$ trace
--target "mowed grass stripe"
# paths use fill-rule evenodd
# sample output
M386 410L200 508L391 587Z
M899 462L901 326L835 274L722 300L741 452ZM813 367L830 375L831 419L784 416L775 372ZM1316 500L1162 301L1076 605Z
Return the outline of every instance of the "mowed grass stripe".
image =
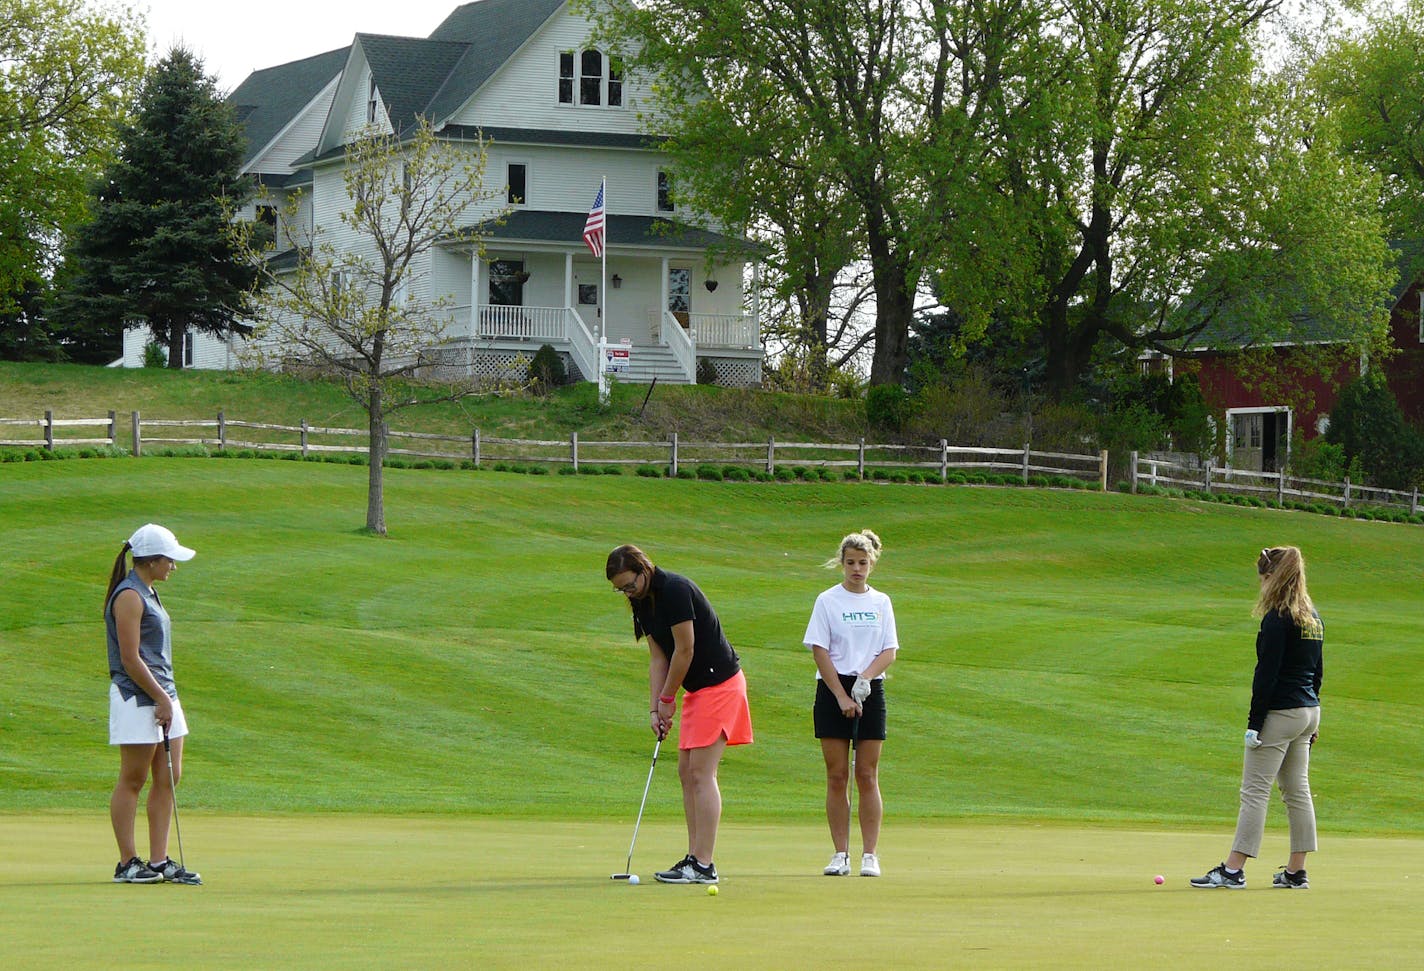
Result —
M237 812L450 812L569 818L619 818L640 791L652 743L645 730L646 651L632 642L627 609L601 579L607 549L634 540L668 568L691 575L709 593L748 669L758 744L729 754L723 776L729 817L814 820L822 813L822 770L808 720L814 669L800 641L813 597L836 577L819 566L847 530L869 526L885 537L888 551L875 583L894 597L904 648L890 684L893 714L882 779L891 816L908 818L976 816L1131 824L1159 820L1221 827L1233 812L1253 653L1254 551L1277 542L1303 546L1327 627L1326 712L1313 775L1326 831L1424 833L1424 809L1407 797L1422 781L1418 587L1424 529L1130 496L1030 490L823 484L744 484L404 470L386 472L389 539L363 535L366 469L279 461L149 458L0 466L0 548L19 593L0 604L8 684L0 765L0 809L76 809L102 804L113 778L105 743L102 585L121 540L141 521L163 521L200 552L162 591L174 617L179 681L193 722L185 809ZM671 800L649 813L675 818Z

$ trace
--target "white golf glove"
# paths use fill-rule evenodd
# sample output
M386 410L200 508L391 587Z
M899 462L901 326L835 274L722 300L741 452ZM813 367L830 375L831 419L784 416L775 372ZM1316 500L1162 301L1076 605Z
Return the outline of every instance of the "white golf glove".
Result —
M857 676L850 693L853 700L858 704L863 704L870 695L872 690L871 682L863 677Z
M1244 738L1245 747L1253 749L1259 748L1261 744L1257 730L1246 730Z

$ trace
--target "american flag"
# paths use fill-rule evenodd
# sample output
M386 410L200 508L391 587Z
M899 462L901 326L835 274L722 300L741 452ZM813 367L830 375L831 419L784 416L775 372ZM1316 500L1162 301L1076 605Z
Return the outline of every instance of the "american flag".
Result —
M604 185L601 183L585 225L583 233L583 239L595 257L602 257L604 250L605 220Z

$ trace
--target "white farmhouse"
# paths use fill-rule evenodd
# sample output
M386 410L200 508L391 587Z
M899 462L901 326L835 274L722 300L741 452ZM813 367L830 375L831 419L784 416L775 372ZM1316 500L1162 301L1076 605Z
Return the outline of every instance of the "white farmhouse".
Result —
M510 208L502 224L487 230L483 259L466 242L440 246L413 275L410 300L446 300L453 314L446 339L429 358L482 377L507 374L545 342L560 352L572 374L592 381L607 362L628 363L619 380L696 382L699 362L714 369L719 384L759 384L763 351L754 294L754 250L742 241L691 226L672 198L672 177L656 138L643 132L638 109L647 100L648 80L625 75L615 57L589 44L593 26L565 0L479 0L457 7L426 39L356 33L351 46L252 73L229 97L247 130L246 170L263 190L244 216L276 223L293 193L300 192L298 236L316 226L340 240L340 208L349 204L342 178L345 144L370 124L403 134L423 116L444 139L490 141L486 177ZM222 368L237 366L244 341L191 335L184 366ZM606 270L582 239L586 218L606 177ZM124 365L141 366L147 335L141 328L125 336ZM290 251L275 255L276 265L298 258ZM619 352L599 354L600 341Z

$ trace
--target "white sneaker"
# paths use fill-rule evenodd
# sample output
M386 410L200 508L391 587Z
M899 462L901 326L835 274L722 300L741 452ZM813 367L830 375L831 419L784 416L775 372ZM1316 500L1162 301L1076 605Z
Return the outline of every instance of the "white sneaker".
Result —
M860 868L860 875L863 877L877 877L881 876L881 870L877 855L873 853L865 853L862 857Z
M844 876L850 874L850 866L847 852L836 852L822 872L827 876Z

